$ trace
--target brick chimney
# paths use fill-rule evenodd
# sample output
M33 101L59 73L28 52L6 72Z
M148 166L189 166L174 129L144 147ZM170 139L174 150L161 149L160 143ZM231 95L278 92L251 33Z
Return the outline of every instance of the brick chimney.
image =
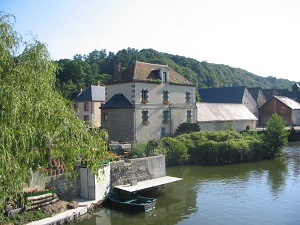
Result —
M121 63L120 62L116 62L114 66L114 80L119 80L121 77L120 71L121 69Z

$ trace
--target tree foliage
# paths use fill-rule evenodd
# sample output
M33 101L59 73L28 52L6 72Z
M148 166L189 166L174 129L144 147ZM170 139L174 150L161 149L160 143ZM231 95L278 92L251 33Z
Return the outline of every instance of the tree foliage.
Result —
M280 156L282 153L283 148L287 145L288 141L289 131L285 129L285 122L279 115L275 113L270 118L267 123L266 128L267 132L264 136L264 142L266 146L266 158L273 158L276 156Z
M74 114L64 98L60 95L55 86L57 66L51 59L48 51L44 44L34 39L28 42L23 42L21 37L13 28L15 17L0 13L0 20L0 131L0 205L2 207L6 199L12 199L19 194L25 182L29 181L31 172L36 170L41 166L47 167L52 156L64 161L68 170L74 173L74 167L80 155L88 159L88 165L95 172L98 168L98 161L106 157L106 146L102 136L107 135L103 131L96 129L90 129L77 117ZM1 207L0 214L3 208Z
M167 65L189 80L199 88L229 86L236 86L259 87L264 89L277 88L285 88L290 89L294 83L285 79L278 79L272 76L266 77L261 77L240 68L234 68L227 65L209 63L205 61L201 62L191 58L159 52L152 49L143 49L139 51L133 48L121 49L115 54L111 52L107 53L106 50L96 50L84 56L79 55L75 55L73 60L59 60L58 62L61 68L58 72L57 77L60 83L66 83L69 79L76 84L79 91L80 87L84 89L98 80L103 84L112 79L114 68L114 62L121 62L121 70L123 70L136 60L144 62ZM90 65L92 72L87 78L84 64L80 64L82 67L82 75L79 70L76 71L76 76L86 77L86 79L73 81L74 74L67 70L69 64L78 64L78 60L83 61Z

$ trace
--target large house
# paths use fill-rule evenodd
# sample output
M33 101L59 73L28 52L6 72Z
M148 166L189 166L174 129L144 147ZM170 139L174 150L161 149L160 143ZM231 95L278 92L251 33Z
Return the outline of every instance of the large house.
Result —
M233 87L229 87L207 88L199 88L198 91L200 98L200 102L211 103L224 103L239 104L243 104L250 112L254 114L255 117L258 117L258 109L256 100L253 97L247 87L243 86L237 86Z
M198 111L197 116L197 122L201 130L207 130L212 131L225 129L228 127L233 128L238 131L241 131L251 129L256 129L256 124L257 118L242 104L213 103L205 103L199 102L201 103L197 103L197 107Z
M146 142L150 140L157 139L174 133L179 125L186 122L196 123L196 108L195 85L166 65L153 64L135 61L122 72L120 71L121 65L116 63L115 70L114 81L110 83L106 84L106 98L107 102L102 106L102 127L108 130L109 140L132 142Z
M271 116L275 113L276 113L281 116L288 126L293 124L299 126L300 124L300 104L297 102L287 97L283 96L274 96L270 99L264 104L259 108L259 113L260 117L259 119L261 124L259 125L266 125Z
M105 104L105 88L104 86L100 86L100 83L97 83L97 85L92 85L73 99L73 111L74 109L76 115L87 123L94 125L96 127L100 127L101 125L101 104Z

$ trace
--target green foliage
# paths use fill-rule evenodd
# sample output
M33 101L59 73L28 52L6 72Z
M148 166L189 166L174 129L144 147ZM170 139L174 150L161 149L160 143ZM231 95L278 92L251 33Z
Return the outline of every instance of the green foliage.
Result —
M279 115L275 113L271 117L268 121L266 127L267 132L264 136L264 140L266 148L265 158L273 158L282 154L283 147L287 145L288 141L289 131L285 129L285 122Z
M107 134L103 131L98 129L88 129L82 120L76 117L64 98L57 91L55 85L55 73L57 70L57 65L51 60L50 55L44 44L34 39L25 43L17 32L13 30L11 16L0 14L0 97L0 157L1 161L0 170L0 213L2 212L4 203L6 199L14 199L22 190L23 184L30 179L31 172L36 170L40 166L47 167L50 162L50 158L54 156L59 160L63 160L71 174L75 174L75 170L74 166L78 160L79 155L82 155L89 160L89 166L95 174L98 169L98 161L107 157L105 144L102 138ZM17 51L22 48L22 52Z
M144 62L167 65L186 78L199 88L229 86L236 86L259 87L266 89L275 88L285 88L290 89L294 83L285 79L278 79L274 77L261 77L240 68L234 68L226 65L209 63L204 61L200 62L195 59L185 57L156 51L152 49L143 49L139 51L133 48L121 49L115 54L110 51L107 55L106 50L95 50L87 55L75 55L73 60L58 60L61 69L57 75L59 85L66 82L71 79L79 89L82 88L84 89L98 80L102 83L105 83L111 80L113 75L115 62L121 62L121 70L123 70L136 60ZM196 91L196 99L198 103L200 99ZM63 91L62 86L59 86L60 90ZM78 78L82 75L82 79ZM154 79L152 82L156 82Z
M12 223L15 225L20 225L29 223L33 221L37 221L51 216L51 214L38 210L34 210L32 211L26 211L20 214L14 214L14 215L9 217L5 216L0 217L0 221L2 222L6 222L7 224Z
M129 156L132 157L136 158L143 157L147 155L147 143L134 143L133 145L132 143L131 149L129 153Z
M205 165L220 165L232 163L244 162L260 160L263 158L264 151L263 150L263 143L260 135L254 132L248 132L240 133L228 130L230 131L216 131L212 132L204 131L196 132L188 134L180 135L175 138L163 138L155 150L155 151L166 155L166 160L168 164L182 164L189 163Z
M235 130L234 127L234 122L232 121L226 121L223 125L222 130L233 130L231 131Z
M188 151L187 147L183 143L178 140L174 138L168 137L162 138L157 149L158 152L164 154L166 157L166 163L170 165L179 165L188 162L190 156L188 155Z
M185 134L183 133L189 133L196 132L200 131L200 128L198 124L194 123L182 123L182 125L181 123L177 129L176 128L175 135Z

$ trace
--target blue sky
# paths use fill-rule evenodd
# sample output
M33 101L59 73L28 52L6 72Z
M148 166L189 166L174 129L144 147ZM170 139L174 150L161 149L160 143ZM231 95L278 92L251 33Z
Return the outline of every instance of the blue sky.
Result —
M202 61L227 65L244 69L260 76L272 76L296 81L300 81L298 65L300 49L300 0L294 0L153 0L4 0L0 0L0 11L16 16L15 28L22 36L31 33L41 41L47 44L53 59L72 58L76 54L87 54L95 49L99 50L104 49L115 53L119 50L130 47L140 50L144 48L150 48L162 52L189 57Z

